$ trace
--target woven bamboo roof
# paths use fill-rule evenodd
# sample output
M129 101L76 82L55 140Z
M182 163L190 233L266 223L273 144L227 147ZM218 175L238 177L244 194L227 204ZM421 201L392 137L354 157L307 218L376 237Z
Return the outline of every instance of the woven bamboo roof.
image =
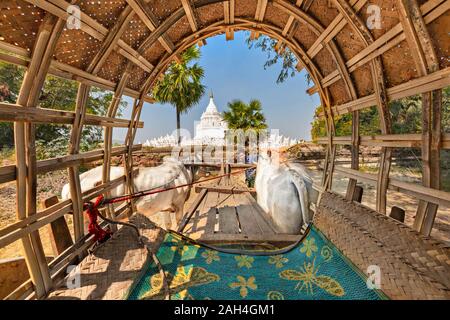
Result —
M149 94L154 83L173 61L179 61L182 51L195 44L204 45L207 38L221 34L231 41L236 31L248 30L252 39L265 35L277 40L276 51L288 47L298 59L297 70L306 69L315 84L306 91L310 94L318 93L322 103L327 137L317 141L326 146L321 188L330 192L334 173L342 173L349 179L346 200L357 199L363 190L356 184L363 182L376 186L376 211L387 215L387 191L392 190L406 194L419 200L412 228L424 236L430 236L439 207L450 206L450 193L441 189L441 150L450 149L450 136L442 120L443 88L450 85L450 42L448 36L450 20L450 0L141 0L1 0L0 5L0 60L27 67L16 104L0 102L0 121L14 122L15 165L0 166L0 183L16 181L16 222L0 230L0 248L21 239L30 279L15 290L9 297L44 297L68 264L93 243L84 230L83 204L123 183L127 184L127 193L133 193L133 151L140 149L141 145L133 145L137 130L143 126L139 116L145 101L154 101ZM40 108L38 99L47 74L79 81L75 112ZM35 125L40 123L67 124L71 126L68 155L39 161L36 157ZM58 220L69 212L73 214L74 243L48 265L37 230ZM421 93L422 111L422 132L416 133L392 134L389 102ZM37 207L37 174L67 168L72 198L51 205L40 211ZM389 175L393 148L421 148L422 170L422 185L402 181ZM106 116L90 115L85 111L91 86L114 91ZM102 183L90 190L80 189L79 165L103 159ZM84 124L104 127L104 149L81 153L80 140ZM359 171L359 146L377 146L381 148L377 174ZM359 111L374 106L378 110L380 135L361 136ZM352 112L352 136L337 137L334 125L335 116ZM129 120L115 118L123 94L135 98ZM339 166L335 161L337 145L351 146L351 168ZM111 156L124 155L124 176L110 180ZM112 218L135 213L133 201L116 208L107 208ZM113 147L111 130L115 128L128 128L124 146ZM382 226L380 235L398 233L399 239L409 239L405 234ZM347 255L363 266L367 261L349 251ZM426 297L441 297L438 293Z
M55 47L53 72L72 78L87 76L83 71L98 76L97 82L111 84L118 83L127 67L132 71L126 86L135 91L141 90L147 82L153 82L169 63L185 48L208 36L240 30L251 30L279 39L289 47L312 76L319 91L328 89L331 105L340 105L362 97L369 96L379 89L374 87L379 76L388 89L420 77L421 73L414 61L414 50L408 42L402 27L398 5L402 1L365 1L361 0L341 1L318 0L314 1L257 0L233 1L207 0L194 1L128 0L72 0L81 10L81 29L68 29L66 25ZM8 44L13 45L9 49L25 60L29 59L39 31L46 17L46 12L65 20L68 16L66 11L71 2L62 0L3 0L0 5L0 35L3 39L1 48L6 49ZM428 32L435 49L440 70L449 66L450 45L447 34L449 22L448 1L418 1ZM381 10L381 28L370 30L365 23L373 13L368 6L378 5ZM369 61L379 61L381 70L377 75Z

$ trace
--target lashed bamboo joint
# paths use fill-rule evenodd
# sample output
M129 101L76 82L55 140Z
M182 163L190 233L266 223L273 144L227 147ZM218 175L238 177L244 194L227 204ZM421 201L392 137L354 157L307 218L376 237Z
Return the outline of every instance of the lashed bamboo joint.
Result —
M169 0L165 1L143 0L90 1L80 0L3 0L0 5L0 60L26 67L27 71L16 104L0 103L0 121L14 122L16 165L0 167L0 182L17 181L17 222L0 231L0 248L21 238L31 279L11 294L9 298L43 297L51 291L53 283L67 265L90 245L83 228L82 202L99 194L105 194L119 183L125 181L129 192L133 191L133 152L141 147L133 145L137 129L144 125L139 120L144 102L153 102L149 94L153 85L172 61L178 61L181 53L194 44L204 45L207 38L221 34L231 41L236 31L249 30L253 39L264 34L278 41L275 50L290 49L298 61L297 69L306 69L315 84L307 93L320 95L328 137L318 142L326 146L323 186L327 191L331 188L333 172L339 172L350 179L346 198L352 200L357 182L364 181L375 185L377 192L377 212L386 213L386 194L388 189L400 191L421 199L413 228L427 236L431 233L438 206L450 204L450 193L440 190L439 150L450 148L450 136L442 131L442 88L450 85L448 26L450 18L450 0L394 0L390 1L344 0ZM79 87L75 112L66 112L37 108L37 99L47 74L78 81ZM37 230L68 213L73 212L76 243L48 265L46 261ZM36 123L50 123L71 125L70 153L63 157L41 161L36 160L34 133ZM423 105L423 129L421 134L392 135L388 102L421 93ZM63 168L68 168L72 198L38 212L36 206L36 174ZM392 148L421 147L423 162L423 186L417 186L389 178ZM86 102L91 86L114 91L114 97L105 118L86 114ZM104 159L102 184L87 193L81 192L78 170L79 164ZM104 126L104 149L83 153L79 152L80 137L84 125ZM359 172L358 154L360 146L380 146L382 150L378 175ZM376 105L379 113L381 136L359 136L359 111ZM335 138L334 117L349 112L353 114L352 136ZM335 166L336 145L351 145L352 160L350 169ZM130 121L115 118L120 99L125 95L135 98ZM124 177L110 182L109 171L111 156L124 154ZM125 146L112 148L112 131L114 127L128 128ZM366 23L371 19L369 5L379 5L382 26L377 27ZM67 26L72 17L68 10L72 4L80 8L79 29ZM134 210L130 203L118 208L107 208L111 217ZM323 218L323 225L328 225L328 218Z

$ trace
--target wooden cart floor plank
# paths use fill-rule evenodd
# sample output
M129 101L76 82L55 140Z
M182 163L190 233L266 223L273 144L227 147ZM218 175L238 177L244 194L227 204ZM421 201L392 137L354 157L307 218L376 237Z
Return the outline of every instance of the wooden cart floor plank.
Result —
M252 205L254 212L255 217L259 216L261 221L263 221L265 226L269 228L272 233L278 233L278 229L274 223L271 217L262 209L254 198L248 193L244 193L243 196L247 198L248 203Z
M217 217L216 218L217 209L216 209L219 199L219 194L214 192L208 192L206 197L204 201L204 210L206 217L207 221L206 219L205 233L214 233Z
M236 206L235 195L231 194L218 193L218 201L216 206L218 215L218 222L214 231L217 232L235 233L239 231L239 229L234 207ZM222 177L221 181L222 183L228 179Z
M210 208L208 212L207 213L207 218L205 230L205 234L214 234L215 232L216 225L217 221L217 209L215 208Z
M225 242L283 242L291 242L297 240L295 235L281 235L278 238L277 230L270 216L263 211L249 192L233 193L231 188L238 188L243 191L247 186L232 175L230 179L225 177L216 182L211 184L211 186L216 186L218 191L224 187L231 189L231 192L215 192L210 189L199 206L197 211L193 216L189 225L192 228L187 228L187 234L195 239L205 239L216 243Z
M252 207L253 206L249 205L242 204L236 207L236 208L241 228L241 233L244 234L262 234L263 232L257 221L256 222L254 216Z
M219 233L234 234L238 234L239 232L239 226L237 218L236 213L235 207L234 207L229 206L218 209L219 225Z

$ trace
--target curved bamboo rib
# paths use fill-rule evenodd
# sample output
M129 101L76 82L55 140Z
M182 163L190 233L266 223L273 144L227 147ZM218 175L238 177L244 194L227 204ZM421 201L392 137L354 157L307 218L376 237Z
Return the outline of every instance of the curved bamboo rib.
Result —
M325 29L315 20L310 16L303 11L291 4L287 2L280 0L274 0L273 5L279 8L285 12L291 15L296 19L304 23L309 27L311 31L315 33L318 37L325 32ZM356 98L356 91L353 84L342 57L334 41L330 40L325 46L335 61L340 75L344 82L347 92L352 100Z
M18 219L21 220L36 214L37 178L35 140L35 123L14 122L14 136L16 159L17 206L16 210ZM50 65L50 60L56 47L56 43L63 29L63 22L55 17L48 15L43 22L39 31L36 43L33 49L31 61L23 80L19 95L17 99L18 104L28 108L32 108L36 107L39 92L40 92ZM22 242L26 261L31 278L35 286L36 294L39 298L51 289L51 285L49 271L44 253L38 232L36 231L23 237Z
M370 61L401 41L405 39L400 23L387 32L371 45L345 63L348 69L348 72L352 72L357 68ZM173 13L155 29L141 46L141 52L148 48L163 35L164 35L173 24L184 16L186 12L182 6ZM424 16L425 23L430 23L448 10L450 6L450 2L443 0L430 0L421 6L421 11ZM338 25L330 35L328 29L321 33L315 43L307 52L307 54L312 53L311 57L315 56L322 45L318 45L318 41L322 39L326 43L336 35L345 24L345 20L337 22L340 17L339 14L329 26ZM26 0L42 8L46 8L55 14L63 15L58 9L67 7L67 3L59 0ZM330 85L340 79L339 70L336 71L324 77L322 84L324 88ZM97 29L104 33L103 37L107 38L110 35L104 27L100 26L98 22L82 13L82 17L86 17L86 25L97 27ZM217 0L204 0L195 2L192 6L193 9L217 3L223 1ZM355 3L355 0L351 0L348 4L353 5L356 12L365 4L366 0L360 0ZM273 0L274 5L288 6L292 10L298 9L293 5L281 0ZM120 39L118 50L120 54L124 52L123 46L127 45ZM351 96L351 87L349 87L349 80L346 76L344 79L347 89ZM228 7L234 9L234 1L224 1L224 8L228 2ZM61 66L69 72L83 73L81 71ZM150 65L148 68L143 67L143 70L148 71L154 67ZM137 61L131 57L125 56L134 63ZM59 3L59 7L49 2L51 1ZM131 93L127 88L125 94L130 95ZM302 1L298 1L299 5L306 4ZM9 61L16 58L8 56ZM66 74L58 74L62 77ZM392 42L388 40L395 38ZM128 5L125 10L129 10ZM316 92L314 88L311 92Z
M440 164L441 132L442 92L438 90L427 92L422 94L422 160L423 164L422 179L424 186L440 190ZM418 72L420 76L425 76L439 70L439 62L419 6L416 0L397 0L397 5L400 12L400 18L406 39L417 67ZM428 236L431 232L438 206L428 202L420 201L417 211L413 227L418 231Z
M376 57L380 56L406 39L406 37L403 31L401 23L398 24L388 31L367 47L346 62L346 64L350 72L354 72L358 68L366 64ZM425 23L430 24L450 9L450 2L443 0L430 0L421 6L420 9ZM339 73L336 70L325 77L322 84L326 88L340 79ZM310 91L312 93L316 92L315 88L311 88Z
M375 57L371 63L371 73L375 95L377 99L377 104L381 126L381 130L383 134L389 134L391 129L391 121L389 112L387 92L386 92L383 69L382 63L380 57ZM363 42L366 48L375 41L367 27L361 20L352 7L348 4L346 0L333 0L334 4ZM390 167L391 163L391 150L387 148L383 148L380 160L379 173L379 177L377 187L377 193L376 210L382 213L386 213L387 191Z

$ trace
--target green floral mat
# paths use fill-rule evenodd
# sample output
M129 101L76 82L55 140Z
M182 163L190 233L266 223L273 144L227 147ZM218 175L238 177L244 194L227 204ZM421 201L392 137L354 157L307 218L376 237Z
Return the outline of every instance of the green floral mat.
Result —
M264 256L252 256L223 253L215 250L211 250L175 233L168 233L158 251L157 256L166 273L171 293L171 299L214 299L233 300L246 299L271 300L276 299L309 300L313 299L378 300L386 298L381 292L367 288L366 278L313 226L302 242L290 251L282 255ZM155 263L148 263L144 268L142 274L135 282L127 296L128 300L143 299L163 299L165 295L162 277Z

